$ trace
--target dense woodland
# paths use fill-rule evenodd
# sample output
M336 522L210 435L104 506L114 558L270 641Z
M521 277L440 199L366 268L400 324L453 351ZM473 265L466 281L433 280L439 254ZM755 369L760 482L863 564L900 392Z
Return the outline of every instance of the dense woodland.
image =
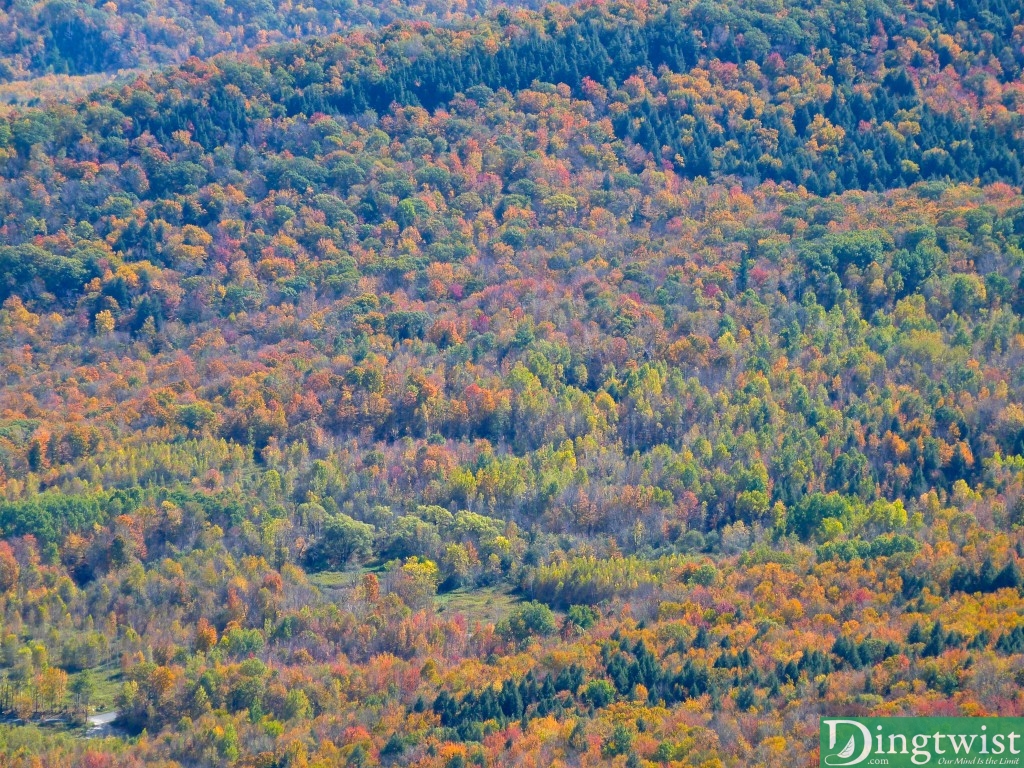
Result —
M79 0L6 0L0 4L0 81L20 81L50 75L84 75L116 72L179 63L192 56L207 57L221 52L246 50L272 42L329 34L353 28L383 26L400 19L449 24L480 14L490 5L486 0L461 0L451 3L434 0L317 0L307 3L276 0L124 0L120 3ZM26 86L26 92L38 87L37 81Z
M9 112L0 127L0 711L21 723L0 725L0 766L313 768L319 766L801 766L816 762L819 715L1024 715L1024 84L1024 18L1009 0L631 2L493 10L476 20L454 8L424 9L446 23L402 22L186 62L77 99ZM40 6L7 8L22 70L84 72L137 63L76 60L25 27ZM46 5L90 20L146 19L157 7ZM119 738L83 740L78 724L97 707L119 710ZM184 4L167 22L211 17L234 42L229 19L251 11ZM336 9L320 7L304 34L331 32ZM267 5L259 18L288 20L301 8ZM92 54L140 55L83 43Z

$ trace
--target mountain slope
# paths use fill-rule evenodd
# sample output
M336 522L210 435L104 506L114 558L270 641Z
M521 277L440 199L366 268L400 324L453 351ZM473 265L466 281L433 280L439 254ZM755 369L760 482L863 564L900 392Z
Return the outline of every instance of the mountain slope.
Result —
M131 744L87 743L5 725L0 740L16 764L162 765L581 764L801 765L813 760L821 713L1020 715L1024 551L1024 234L1018 82L1014 6L749 3L552 6L539 13L507 10L454 28L410 23L190 62L64 105L16 110L0 120L0 676L0 707L30 721L91 702L117 708Z
M484 12L488 5L475 3L421 3L355 2L348 0L319 0L310 4L240 0L229 2L187 2L176 0L157 4L143 1L93 3L80 0L47 0L43 2L4 2L0 19L0 48L5 56L0 64L0 80L20 80L54 74L77 76L181 63L191 56L206 58L221 52L246 50L272 42L333 33L357 27L388 24L399 19L446 23Z

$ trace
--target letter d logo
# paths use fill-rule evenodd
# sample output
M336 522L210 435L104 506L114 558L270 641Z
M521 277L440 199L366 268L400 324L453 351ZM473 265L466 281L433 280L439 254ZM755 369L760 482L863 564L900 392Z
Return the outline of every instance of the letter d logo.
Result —
M866 726L856 721L841 719L826 719L822 722L828 726L829 742L829 750L836 749L837 739L837 726L841 724L850 725L857 729L863 742L863 746L858 756L853 757L857 747L857 734L852 734L844 746L838 753L825 755L823 761L826 765L840 767L857 765L866 759L871 754L871 734Z

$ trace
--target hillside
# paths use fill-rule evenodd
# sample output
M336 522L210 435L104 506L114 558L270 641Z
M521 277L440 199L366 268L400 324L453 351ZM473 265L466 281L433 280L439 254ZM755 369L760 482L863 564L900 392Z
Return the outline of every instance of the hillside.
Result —
M317 0L309 4L263 0L211 0L202 2L130 0L98 3L81 0L11 0L0 5L0 81L19 81L51 75L84 76L182 63L190 57L204 58L227 51L243 51L274 42L323 35L360 27L383 26L398 20L450 23L483 13L490 4L478 2L389 2L385 0ZM27 83L24 88L32 91L36 83Z
M10 765L186 766L413 765L805 765L816 758L819 714L1022 714L1024 669L1024 255L1022 21L1013 3L780 2L597 3L496 12L439 26L411 21L186 62L64 104L14 110L0 122L0 708L28 720L116 705L129 740L87 741L30 726L0 728Z

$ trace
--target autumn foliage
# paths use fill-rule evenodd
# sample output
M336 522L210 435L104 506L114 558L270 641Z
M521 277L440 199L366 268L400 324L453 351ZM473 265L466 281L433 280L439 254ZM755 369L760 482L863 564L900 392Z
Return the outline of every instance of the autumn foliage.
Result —
M1024 220L1020 10L1000 0L927 3L586 3L464 17L462 7L394 10L365 20L420 19L337 34L324 9L224 5L207 53L275 40L281 44L207 59L179 56L194 19L176 2L160 21L132 7L48 4L57 37L16 39L6 79L44 72L110 71L59 36L78 29L90 51L113 29L146 29L104 54L127 64L180 62L77 98L9 109L0 122L0 706L23 724L0 727L2 766L363 766L810 765L821 715L1021 715L1024 708ZM98 706L118 709L118 738L89 742L74 728ZM16 8L1 22L25 32L31 22Z

